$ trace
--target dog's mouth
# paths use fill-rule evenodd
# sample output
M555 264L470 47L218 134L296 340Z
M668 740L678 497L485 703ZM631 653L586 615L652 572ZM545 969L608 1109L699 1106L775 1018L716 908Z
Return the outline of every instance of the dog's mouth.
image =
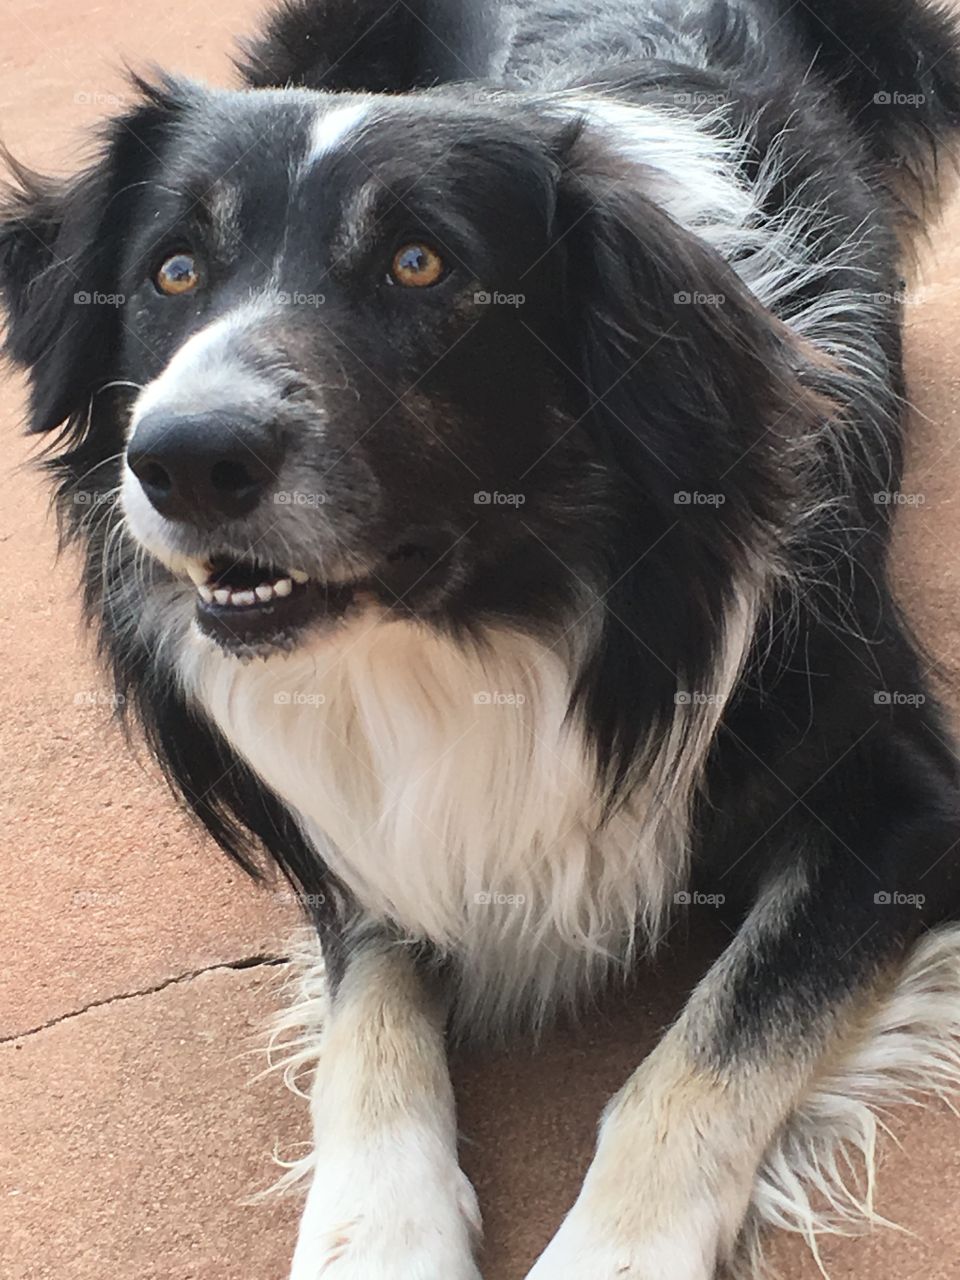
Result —
M366 576L327 578L316 577L304 570L223 554L187 561L187 571L197 592L196 621L199 629L226 650L264 654L275 649L290 649L305 628L337 624L351 613L378 604L391 611L411 611L443 596L453 576L451 566L437 559L435 546L405 542L389 554Z
M225 555L215 555L205 562L197 561L188 567L197 593L196 619L200 630L228 649L262 649L287 646L304 625L326 618L333 621L343 616L357 601L367 582L361 579L330 581L312 577L306 571L253 560L237 560Z

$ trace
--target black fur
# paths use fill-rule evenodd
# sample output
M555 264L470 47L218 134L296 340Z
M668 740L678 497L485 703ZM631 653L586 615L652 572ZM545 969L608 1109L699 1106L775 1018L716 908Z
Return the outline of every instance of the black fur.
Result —
M391 3L380 0L333 0L321 5L309 0L284 0L270 15L261 38L242 42L242 54L237 64L246 82L255 87L290 85L337 91L402 92L457 80L476 79L484 74L492 55L496 29L483 3L466 0L416 0Z

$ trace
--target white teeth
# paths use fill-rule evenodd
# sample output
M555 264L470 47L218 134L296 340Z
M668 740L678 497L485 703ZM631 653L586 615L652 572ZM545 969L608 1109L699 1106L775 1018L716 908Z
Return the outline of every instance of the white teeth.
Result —
M209 567L205 564L195 560L188 560L186 563L186 570L195 585L199 588L206 583L210 575Z
M301 586L309 581L309 575L298 570L291 570L288 575L272 583L265 581L252 588L239 589L228 587L213 587L211 579L211 573L209 569L204 570L201 577L191 564L188 571L196 584L198 593L204 603L242 608L252 606L258 603L267 603L277 597L286 597L291 595L294 589L294 581Z

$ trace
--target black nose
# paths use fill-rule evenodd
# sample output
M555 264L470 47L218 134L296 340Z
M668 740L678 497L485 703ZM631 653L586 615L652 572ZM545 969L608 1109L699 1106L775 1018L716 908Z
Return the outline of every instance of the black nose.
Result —
M169 519L205 525L227 518L236 519L252 512L272 484L275 488L283 453L277 429L242 412L216 412L192 415L172 415L154 410L140 421L127 447L127 461L155 510Z

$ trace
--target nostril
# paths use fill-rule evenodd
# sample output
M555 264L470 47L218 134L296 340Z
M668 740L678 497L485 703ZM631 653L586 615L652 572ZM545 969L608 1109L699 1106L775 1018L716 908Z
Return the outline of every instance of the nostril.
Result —
M215 490L225 494L238 493L249 489L258 483L257 478L246 465L240 462L231 460L220 460L213 465L210 475L211 482Z
M133 467L135 473L143 486L159 494L168 494L172 488L172 480L168 471L160 464L152 460L146 460Z

